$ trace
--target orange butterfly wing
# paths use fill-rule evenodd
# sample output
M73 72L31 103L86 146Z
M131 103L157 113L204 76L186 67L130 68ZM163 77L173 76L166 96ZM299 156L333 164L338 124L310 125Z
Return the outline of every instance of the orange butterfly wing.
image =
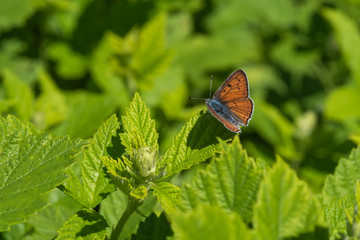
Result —
M248 98L249 94L249 90L247 77L245 72L242 70L238 70L230 74L230 75L214 94L213 98L221 101L222 102L226 102L231 101L235 99L244 99Z
M231 115L243 126L247 126L252 116L253 112L254 104L251 98L248 98L244 99L237 99L227 102L222 103L227 106L229 110L232 114Z
M254 104L252 100L249 96L249 89L248 82L246 74L243 70L237 70L231 74L219 88L215 93L213 98L218 100L228 108L234 118L238 121L241 126L247 126L252 116L253 112Z

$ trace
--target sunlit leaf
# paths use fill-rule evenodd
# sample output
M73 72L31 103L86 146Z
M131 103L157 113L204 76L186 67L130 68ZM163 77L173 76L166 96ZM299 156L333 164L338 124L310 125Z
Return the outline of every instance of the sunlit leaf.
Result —
M160 182L153 185L152 188L154 190L154 194L162 205L163 209L167 212L173 211L176 207L179 201L179 196L181 192L180 188L170 183L166 182Z
M141 99L138 93L136 93L129 107L126 111L126 115L122 117L122 120L124 128L124 133L120 134L121 140L127 151L130 155L134 155L133 149L137 150L135 149L146 147L153 147L156 152L158 149L158 145L157 141L158 137L158 134L155 128L155 122L150 116L150 111L145 104Z
M185 184L182 188L183 191L180 195L181 200L179 204L182 209L189 209L194 208L200 204L206 203L219 206L230 211L233 211L239 214L245 222L251 222L253 205L256 201L256 197L260 181L262 177L262 169L257 168L255 161L247 156L246 152L241 147L238 136L234 138L233 144L228 145L224 142L221 142L222 152L220 156L212 161L205 170L200 170L194 178L191 184Z
M337 166L333 175L329 175L326 180L323 190L323 198L325 204L344 197L348 196L355 200L356 186L356 182L360 180L360 146L351 152L348 158L342 158L339 162Z
M237 214L232 212L229 212L217 206L199 205L194 210L185 213L179 212L171 217L172 225L172 230L173 228L175 238L180 240L203 239L211 240L224 239L232 240L243 239L252 239L251 235L245 224Z
M65 239L106 239L107 233L107 229L108 225L105 219L99 214L95 210L83 209L78 212L67 221L58 231L58 235L56 239L58 240Z
M324 220L328 223L329 227L329 233L330 239L341 239L341 235L347 233L347 226L349 214L352 215L354 211L354 202L351 198L345 197L344 198L340 198L328 204L323 206L323 216Z
M289 168L282 160L278 160L278 162L273 166L265 177L260 185L257 201L254 207L254 226L258 239L279 239L297 236L301 233L313 230L319 217L319 205L316 199L309 190L306 184L298 179L294 171Z
M116 116L112 115L105 123L103 123L90 141L86 149L83 150L83 157L80 162L81 172L81 179L79 179L73 171L69 169L70 178L64 185L64 192L69 195L77 201L88 208L93 208L101 202L109 193L114 191L115 189L114 185L110 183L110 178L107 177L101 157L107 154L107 148L111 143L111 138L116 135L116 131L119 127L119 123Z

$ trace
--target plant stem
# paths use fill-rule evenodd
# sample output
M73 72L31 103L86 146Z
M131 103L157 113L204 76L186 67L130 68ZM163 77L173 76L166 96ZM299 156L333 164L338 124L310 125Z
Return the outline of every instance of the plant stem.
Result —
M141 205L140 201L131 197L129 197L127 207L123 214L119 220L115 228L112 232L110 238L110 240L116 240L118 239L123 228L128 219L137 208L137 207Z

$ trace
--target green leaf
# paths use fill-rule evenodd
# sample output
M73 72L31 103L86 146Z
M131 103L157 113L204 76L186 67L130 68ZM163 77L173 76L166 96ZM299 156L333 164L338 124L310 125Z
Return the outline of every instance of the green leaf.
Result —
M356 182L360 180L360 147L355 148L357 149L353 149L348 158L343 158L339 161L338 165L335 170L334 174L329 176L326 178L323 190L323 198L325 205L333 201L344 197L349 196L355 199L356 187Z
M24 82L19 79L14 73L9 70L3 70L4 80L4 85L6 92L7 97L13 102L13 106L20 119L29 120L33 113L34 107L33 103L34 99L33 93L30 87Z
M77 201L88 208L93 208L99 204L109 193L115 191L114 185L110 183L110 179L107 177L101 157L107 154L106 148L111 144L111 138L116 135L116 132L119 127L119 123L116 115L112 115L108 120L101 125L90 141L87 148L83 150L83 157L80 163L81 171L81 180L77 178L73 170L69 169L70 178L64 185L65 189L65 193L69 195Z
M71 140L67 137L53 138L47 134L42 133L31 124L23 122L16 118L10 115L5 119L0 117L0 200L0 231L4 231L9 229L9 225L24 221L30 215L44 207L47 203L47 195L58 185L64 182L67 178L65 169L74 162L74 156L80 149L83 144L81 140Z
M282 160L278 160L265 177L260 185L257 202L254 208L254 226L258 239L280 239L288 237L294 237L301 233L312 230L317 222L319 215L318 204L317 199L313 196L304 182L298 179L294 171L289 168Z
M39 83L41 91L41 93L36 102L36 111L34 115L34 121L37 126L42 129L46 129L59 123L66 120L67 113L68 109L66 103L66 99L64 95L61 91L56 85L54 81L48 73L44 69L40 69L38 72Z
M325 17L330 22L334 29L336 36L338 42L343 55L348 66L352 73L354 80L357 81L358 89L360 86L360 71L359 67L360 57L360 48L355 46L360 46L360 33L356 21L351 19L345 14L341 10L328 8L323 8L322 13Z
M293 74L303 75L311 71L311 66L315 65L318 60L319 62L320 55L318 51L314 50L301 51L297 49L298 47L298 39L294 37L286 37L274 45L271 51L271 58L286 69Z
M341 234L347 234L347 229L348 217L353 215L354 209L354 203L353 199L348 197L343 197L345 198L340 198L328 204L323 207L323 216L324 220L328 223L329 227L329 233L330 239L341 239Z
M358 95L359 90L353 86L349 85L344 85L346 86L341 86L337 88L330 92L326 98L325 103L325 115L328 119L337 121L343 123L350 123L352 120L356 126L358 126L357 122L360 117L360 109L353 106L360 106L360 98L359 93Z
M138 182L150 181L154 181L163 175L157 164L158 160L157 156L159 147L157 142L158 134L155 128L155 121L150 118L150 111L140 97L138 93L136 93L129 107L126 111L126 115L122 116L122 120L124 128L124 132L120 134L121 142L129 156L129 159L123 156L124 163L128 172L132 175L134 182L133 188L137 188Z
M68 44L61 42L56 42L51 45L47 47L49 54L50 59L57 63L55 68L59 76L64 79L77 79L82 77L86 74L87 68L87 62L85 57L73 51Z
M107 32L99 43L94 51L93 55L90 62L90 70L95 83L101 89L108 95L111 95L114 100L121 109L119 110L124 111L123 107L128 105L130 96L125 80L117 71L118 69L113 66L117 58L116 53L124 51L123 46L124 39L111 32Z
M2 32L8 30L13 27L20 26L25 23L28 18L35 12L40 5L38 0L14 0L12 1L1 1L0 4L0 32Z
M132 57L131 67L136 71L139 76L137 83L141 89L146 89L151 84L155 77L165 70L170 63L172 59L172 55L170 51L166 49L165 44L166 22L167 17L163 14L160 14L144 25L139 34L138 42Z
M182 209L189 209L194 208L200 204L206 203L219 206L227 210L233 211L239 214L245 222L250 222L252 218L252 213L253 205L256 200L256 196L262 176L262 168L258 168L254 160L248 157L240 144L238 137L235 137L233 142L229 145L221 141L222 152L218 158L212 160L205 170L200 170L194 178L192 184L184 184L183 191L180 195L181 200L179 204Z
M144 147L154 147L157 152L158 146L157 142L158 138L158 134L155 128L155 122L150 116L150 111L145 104L141 99L138 93L135 93L129 108L126 111L126 115L122 116L122 120L124 128L124 133L120 134L120 136L122 143L126 148L126 150L131 156L134 154L133 149L134 147L136 149Z
M204 114L204 111L202 111L190 119L180 131L174 139L170 147L166 152L164 157L160 163L160 169L165 168L165 178L170 176L199 163L213 156L215 153L220 151L220 147L216 137L223 139L228 139L235 134L226 129L222 124L209 114Z
M144 222L140 224L139 228L136 234L131 237L132 240L152 240L157 239L155 240L167 239L166 237L174 235L173 234L168 221L165 216L165 214L161 214L158 218L153 212Z
M187 213L179 212L171 216L172 228L174 232L175 239L182 240L202 239L213 240L223 239L232 240L243 239L241 240L252 239L251 234L242 220L236 213L230 212L217 206L199 205L193 211L185 212Z
M176 207L178 203L179 199L179 195L181 191L181 189L174 185L170 183L166 182L158 182L160 183L156 183L150 187L154 190L154 194L162 205L163 209L167 212L169 212L173 211Z
M99 214L96 211L88 209L83 209L78 212L67 221L58 231L58 235L57 240L66 239L90 239L88 240L97 239L106 239L108 225L105 219Z

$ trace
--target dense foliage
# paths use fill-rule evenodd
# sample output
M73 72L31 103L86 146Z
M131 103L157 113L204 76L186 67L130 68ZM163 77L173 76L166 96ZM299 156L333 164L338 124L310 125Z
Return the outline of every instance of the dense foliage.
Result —
M249 1L227 0L117 0L54 0L2 0L0 4L0 171L0 239L209 239L317 239L347 239L359 237L360 168L360 2L356 0L257 0ZM206 105L187 100L187 96L208 97L210 78L212 74L214 90L235 69L244 69L249 79L251 97L256 105L249 125L237 136L230 132L204 109Z

